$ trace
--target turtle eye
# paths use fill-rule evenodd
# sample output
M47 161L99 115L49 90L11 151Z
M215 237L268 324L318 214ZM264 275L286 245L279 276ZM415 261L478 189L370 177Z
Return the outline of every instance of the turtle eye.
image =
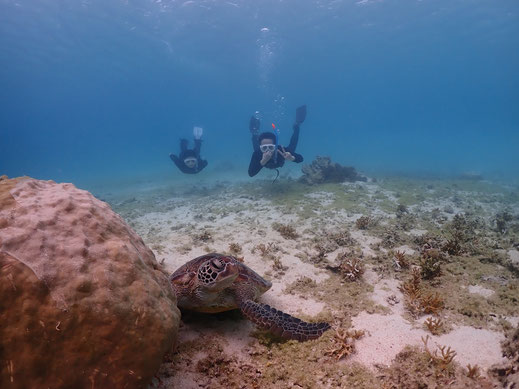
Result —
M213 259L211 262L212 265L218 270L222 270L224 268L224 264L218 259Z

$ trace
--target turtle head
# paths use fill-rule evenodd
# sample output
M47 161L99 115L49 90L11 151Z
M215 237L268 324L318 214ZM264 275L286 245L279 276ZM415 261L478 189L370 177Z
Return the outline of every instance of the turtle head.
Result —
M239 268L235 261L232 257L228 257L220 255L211 255L207 260L200 265L197 275L200 285L205 288L211 291L219 291L229 287L239 275Z

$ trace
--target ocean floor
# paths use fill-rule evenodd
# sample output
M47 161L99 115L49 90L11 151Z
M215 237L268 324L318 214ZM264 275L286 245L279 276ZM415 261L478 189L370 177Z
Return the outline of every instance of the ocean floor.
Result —
M146 183L134 188L93 192L108 202L141 236L167 271L171 272L193 258L211 252L227 253L243 259L244 263L274 284L260 301L308 321L328 321L333 327L317 340L302 343L277 339L257 329L236 310L213 315L183 312L177 349L166 358L152 386L158 388L333 388L337 387L380 388L450 387L490 388L500 384L488 371L492 365L504 362L501 343L519 321L519 189L482 181L458 180L430 180L390 177L364 182L308 186L284 177L273 184L267 180L239 181L223 180L198 184Z

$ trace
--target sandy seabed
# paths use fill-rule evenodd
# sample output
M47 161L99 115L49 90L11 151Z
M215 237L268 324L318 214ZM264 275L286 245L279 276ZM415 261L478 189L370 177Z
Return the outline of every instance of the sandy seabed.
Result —
M481 181L382 178L375 181L309 186L284 178L273 184L266 180L168 184L146 183L130 190L95 193L111 204L141 236L170 273L189 260L209 252L233 254L274 285L260 300L289 314L309 320L328 320L333 328L319 339L302 344L273 339L242 317L238 311L212 315L184 312L178 347L164 363L152 386L165 388L272 387L398 387L388 371L399 353L408 350L424 354L424 339L429 335L428 348L431 352L444 345L454 350L457 373L440 372L436 387L455 387L468 364L479 367L482 378L474 381L474 387L494 387L499 384L485 373L494 364L503 362L501 344L507 331L519 324L519 313L514 306L519 300L517 272L519 266L518 189ZM427 291L437 293L444 301L443 309L435 315L410 312L400 287L411 275L412 268L423 264L424 252L431 248L440 251L441 274L422 282ZM350 329L365 331L364 336L354 342L354 349L338 361L336 332ZM352 282L335 270L346 259L359 258L365 272ZM464 234L459 252L452 256L444 248L461 221ZM424 323L429 318L442 319L443 328L433 335ZM393 256L397 251L405 254L410 266L402 270ZM285 237L278 231L285 225L292 226L297 236ZM496 221L501 213L506 214L505 231ZM369 217L366 227L357 222L360 217ZM401 388L413 386L402 381ZM317 366L328 366L324 373ZM442 374L453 379L442 381ZM335 239L340 233L343 241Z

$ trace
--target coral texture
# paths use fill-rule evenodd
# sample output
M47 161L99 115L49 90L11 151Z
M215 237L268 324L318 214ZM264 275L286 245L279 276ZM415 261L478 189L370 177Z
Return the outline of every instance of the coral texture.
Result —
M317 156L315 160L309 165L304 165L302 169L303 176L301 177L301 181L310 185L334 182L342 182L347 181L351 182L358 181L367 181L367 178L358 174L354 168L340 165L331 161L330 157L325 157Z
M169 352L176 340L180 314L176 306L176 300L167 278L142 240L110 207L87 192L70 185L24 178L11 180L3 178L0 184L0 388L56 388L60 387L89 388L143 388L149 383L159 367L165 353Z

